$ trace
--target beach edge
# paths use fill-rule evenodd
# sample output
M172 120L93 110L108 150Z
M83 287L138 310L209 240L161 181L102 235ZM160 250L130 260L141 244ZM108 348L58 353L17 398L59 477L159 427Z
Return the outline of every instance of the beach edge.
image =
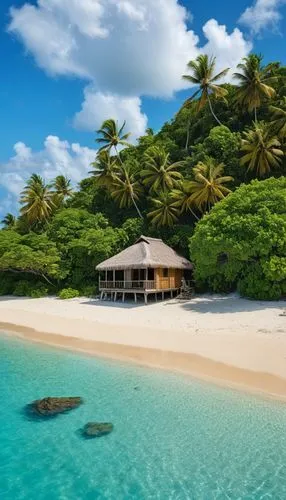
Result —
M41 332L34 328L7 322L0 322L0 333L12 335L23 340L56 348L84 354L90 356L102 358L134 364L143 367L179 373L223 387L229 388L256 395L264 398L277 400L286 403L286 379L275 374L251 370L228 364L194 353L178 352L160 349L93 340L54 333Z

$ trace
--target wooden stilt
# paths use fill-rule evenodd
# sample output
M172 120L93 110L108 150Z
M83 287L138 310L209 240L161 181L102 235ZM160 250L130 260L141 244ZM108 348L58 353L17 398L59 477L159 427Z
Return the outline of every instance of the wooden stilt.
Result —
M147 293L144 293L144 297L145 305L147 305L148 301L148 297Z
M155 294L155 300L157 303L158 298L157 300L157 291Z
M122 302L125 302L125 292L123 292L122 297Z
M134 293L134 300L136 304L137 302L137 295L135 291Z
M114 294L114 302L116 302L117 298L117 290Z
M100 299L101 301L103 298L103 296L104 292L102 291L101 290Z
M164 292L162 292L162 300L164 300Z

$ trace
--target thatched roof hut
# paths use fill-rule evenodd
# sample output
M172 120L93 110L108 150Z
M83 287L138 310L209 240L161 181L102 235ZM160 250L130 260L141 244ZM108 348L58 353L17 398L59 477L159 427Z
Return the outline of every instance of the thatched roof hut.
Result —
M98 265L96 269L100 271L109 270L143 269L153 268L156 269L162 268L186 270L191 270L193 267L190 261L176 253L172 248L167 245L160 239L141 236L135 243L118 254L106 260Z

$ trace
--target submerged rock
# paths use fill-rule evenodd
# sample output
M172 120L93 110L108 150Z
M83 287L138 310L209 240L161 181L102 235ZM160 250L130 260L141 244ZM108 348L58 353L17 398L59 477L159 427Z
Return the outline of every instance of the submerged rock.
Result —
M111 433L114 427L112 423L108 423L88 422L83 429L83 435L86 437L99 437Z
M48 397L40 400L35 401L30 405L33 411L37 414L41 416L53 416L70 410L78 407L83 401L81 397Z

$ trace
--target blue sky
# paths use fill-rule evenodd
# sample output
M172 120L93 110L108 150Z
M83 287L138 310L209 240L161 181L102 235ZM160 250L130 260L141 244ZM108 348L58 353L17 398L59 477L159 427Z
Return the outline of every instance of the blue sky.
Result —
M184 72L187 60L194 58L202 51L217 56L218 67L235 66L240 59L252 50L263 53L266 61L277 60L286 63L285 43L286 23L286 0L238 0L231 2L220 0L113 0L26 0L2 0L0 4L0 46L4 69L0 81L1 125L0 176L0 217L8 210L16 211L15 200L26 178L35 170L47 178L65 172L76 183L87 173L89 163L95 154L94 131L106 117L113 116L120 121L126 118L134 139L143 132L147 125L157 129L176 112L191 89L184 89L180 76Z

